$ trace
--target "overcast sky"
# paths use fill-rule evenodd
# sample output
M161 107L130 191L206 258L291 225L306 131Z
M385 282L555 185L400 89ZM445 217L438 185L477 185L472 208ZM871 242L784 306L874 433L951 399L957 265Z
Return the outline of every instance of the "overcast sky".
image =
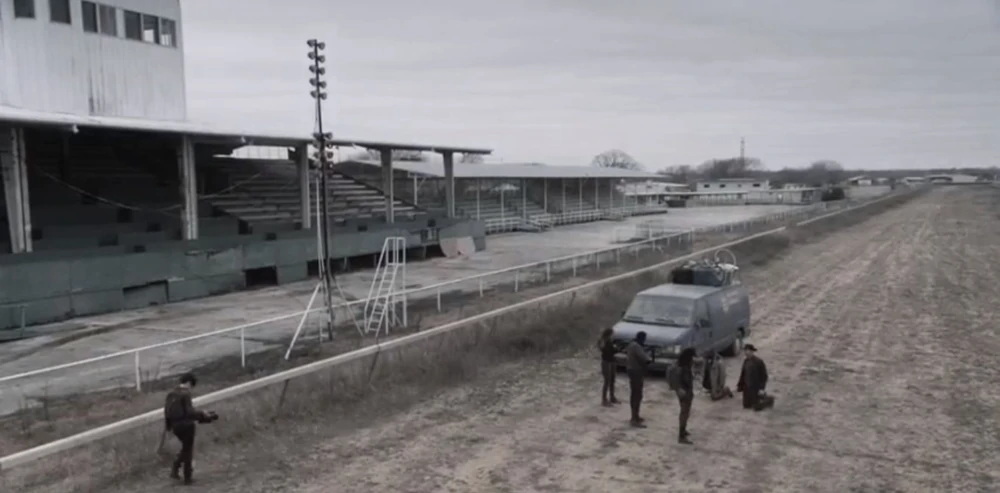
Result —
M535 161L558 165L587 164L594 155L609 148L621 148L651 169L738 155L740 136L747 137L747 154L761 158L769 168L805 165L816 159L836 159L848 167L1000 165L1000 8L997 0L515 0L182 0L190 118L232 127L310 133L312 126L305 39L313 36L326 41L330 92L324 115L338 137L491 147L504 162Z

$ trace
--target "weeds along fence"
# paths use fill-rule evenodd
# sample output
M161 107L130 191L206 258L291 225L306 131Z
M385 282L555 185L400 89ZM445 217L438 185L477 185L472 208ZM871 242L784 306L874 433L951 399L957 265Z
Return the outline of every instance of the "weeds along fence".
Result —
M468 377L491 363L527 354L545 354L591 342L595 333L615 321L622 308L637 291L666 281L670 266L690 258L698 258L722 247L734 251L743 263L758 264L790 246L798 232L784 226L622 274L551 293L482 314L308 364L211 393L195 400L197 405L217 409L225 418L216 426L206 428L214 442L226 443L259 433L275 419L318 418L327 426L336 425L327 418L347 405L370 401L382 405L398 405L404 402L415 402L429 387ZM108 470L105 464L118 464L112 475L125 473L160 461L150 450L162 428L160 411L153 411L0 458L0 473L6 472L9 485L40 484L99 470ZM819 234L855 222L905 202L918 194L909 193L885 198L804 224L808 234ZM30 464L36 466L20 470L17 477L10 476L12 468Z
M254 322L205 332L191 336L0 377L0 417L29 408L44 407L61 396L115 389L142 390L147 387L157 388L156 382L168 376L211 365L223 357L250 373L263 365L274 368L279 362L258 356L287 346L300 321L305 319L303 342L307 344L318 340L327 315L323 308L278 315ZM527 289L549 284L556 286L603 276L615 270L639 267L662 258L691 251L696 246L749 234L823 213L837 206L818 204L759 218L671 234L654 235L646 240L611 248L550 259L413 289L400 293L407 299L409 327L393 330L402 334L435 326L450 317L474 314L484 305L509 303ZM348 351L372 342L356 336L353 325L365 303L360 300L338 305L334 310L337 341L327 350Z

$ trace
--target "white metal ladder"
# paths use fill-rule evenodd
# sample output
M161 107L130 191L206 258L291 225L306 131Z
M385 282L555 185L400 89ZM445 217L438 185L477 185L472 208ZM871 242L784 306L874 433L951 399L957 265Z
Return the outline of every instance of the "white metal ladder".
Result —
M381 335L384 329L384 334L389 334L389 328L394 325L406 325L407 311L405 295L400 300L400 295L405 289L405 277L406 243L404 237L387 237L384 242L375 274L364 309L366 334ZM402 308L401 313L397 313L397 305L402 302Z

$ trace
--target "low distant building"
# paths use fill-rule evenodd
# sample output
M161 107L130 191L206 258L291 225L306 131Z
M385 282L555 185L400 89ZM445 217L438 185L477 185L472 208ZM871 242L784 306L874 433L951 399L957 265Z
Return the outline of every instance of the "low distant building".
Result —
M851 186L872 186L873 182L872 178L867 175L860 175L858 176L852 177L846 180L847 184Z
M731 192L745 191L766 190L770 188L769 180L764 179L746 178L730 178L726 179L710 180L696 182L696 192L722 191Z

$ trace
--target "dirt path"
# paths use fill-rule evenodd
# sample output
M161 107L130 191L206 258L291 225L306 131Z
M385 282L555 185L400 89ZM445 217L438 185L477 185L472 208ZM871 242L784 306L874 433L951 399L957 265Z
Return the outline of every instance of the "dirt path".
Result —
M691 426L695 446L676 445L676 402L660 380L648 382L644 406L649 428L640 432L627 427L627 408L610 409L599 407L596 363L589 354L532 367L502 367L489 382L452 389L410 412L332 440L298 445L296 455L256 453L237 460L209 456L199 460L200 492L459 492L606 491L861 492L1000 491L1000 427L997 420L1000 337L997 330L1000 283L996 265L1000 257L1000 193L990 188L944 188L840 233L797 248L764 267L748 269L744 278L754 294L754 341L770 367L777 408L763 413L744 412L736 400L712 404L701 396L696 400ZM174 486L159 473L109 491L174 491ZM736 379L738 361L728 361L730 380ZM627 384L619 381L618 393L627 397Z

